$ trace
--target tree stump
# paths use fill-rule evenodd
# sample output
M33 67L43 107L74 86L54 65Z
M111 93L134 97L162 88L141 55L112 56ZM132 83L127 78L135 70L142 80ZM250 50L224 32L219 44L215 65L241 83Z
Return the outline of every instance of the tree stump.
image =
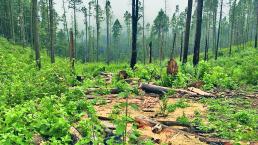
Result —
M177 75L178 71L178 66L176 61L174 60L176 59L170 59L168 62L167 70L167 74L170 75Z

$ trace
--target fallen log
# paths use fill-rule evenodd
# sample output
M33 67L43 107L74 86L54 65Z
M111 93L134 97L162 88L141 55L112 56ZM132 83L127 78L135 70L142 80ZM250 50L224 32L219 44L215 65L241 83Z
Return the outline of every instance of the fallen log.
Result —
M199 89L191 87L187 89L189 90L179 89L174 89L166 87L159 86L150 84L140 84L139 88L146 92L147 93L153 93L161 95L163 95L168 92L170 91L174 91L179 94L182 95L188 95L190 97L196 97L200 96L209 97L214 97L216 96L210 93L205 92Z
M146 92L147 93L153 93L162 95L170 91L171 90L173 89L165 87L164 87L148 84L140 84L139 88Z
M163 124L167 126L179 126L191 128L191 125L183 124L179 122L175 121L167 121L161 120L157 120L158 122Z
M200 141L210 144L228 145L231 145L231 141L230 140L215 138L204 137L197 134L193 134L192 132L188 133L190 132L182 131L183 130L168 127L168 126L161 123L152 119L150 119L144 116L138 116L136 117L135 118L135 122L138 123L139 127L143 127L145 126L152 127L152 131L154 131L154 134L157 130L157 133L161 133L162 131L167 132L171 132L169 133L175 134L180 132L187 135L193 135L198 138L199 138Z
M72 139L74 143L77 143L82 137L82 136L76 128L72 126L73 127L70 127L69 131L72 136Z
M210 93L205 92L197 88L191 87L189 87L188 90L202 96L209 97L216 97L216 96Z

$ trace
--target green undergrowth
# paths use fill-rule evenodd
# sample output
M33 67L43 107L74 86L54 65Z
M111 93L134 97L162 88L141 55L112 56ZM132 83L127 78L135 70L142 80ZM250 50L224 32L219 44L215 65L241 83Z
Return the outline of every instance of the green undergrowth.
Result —
M258 127L258 114L257 109L253 108L251 100L243 98L222 98L218 99L203 99L199 101L208 106L208 111L206 115L202 116L197 111L195 114L195 118L192 123L197 126L201 131L205 132L215 131L214 137L215 136L228 139L232 139L236 141L248 141L252 140L257 141L258 137L257 131Z
M103 63L90 63L84 64L79 61L76 62L75 74L72 74L70 70L69 59L56 57L56 64L50 64L50 60L44 48L41 50L42 70L37 70L35 66L34 56L34 52L30 47L25 48L11 43L4 38L0 38L0 144L8 145L17 144L31 144L34 134L40 134L47 142L47 144L72 144L72 137L69 132L69 128L76 123L84 138L77 144L102 143L106 140L111 144L115 142L114 138L108 139L104 137L103 128L100 124L93 107L96 104L106 105L106 101L99 99L103 95L110 94L110 88L116 88L121 92L119 97L125 98L130 94L139 95L140 93L137 88L131 86L117 76L112 79L112 83L108 84L99 74L101 72L109 72L116 74L121 70L125 70L131 78L140 78L142 82L152 82L164 86L176 88L186 87L193 82L198 81L204 81L203 89L208 90L216 88L223 89L236 89L243 88L251 91L257 90L258 66L257 50L250 47L244 49L239 52L235 51L231 57L225 57L223 50L221 56L217 61L211 60L207 62L201 61L199 65L195 68L189 63L183 66L181 66L178 60L179 68L179 73L175 76L170 76L166 75L166 62L164 61L162 65L154 64L143 65L138 63L134 71L130 69L128 64L113 64L107 65ZM214 99L202 100L209 106L208 120L212 126L208 126L197 117L194 123L199 124L200 129L205 130L213 129L216 130L216 136L239 140L253 140L257 137L254 133L257 128L257 118L252 108L245 108L233 101ZM124 123L133 121L122 114L113 116L118 119L113 123L118 126L117 135L125 135L122 133L125 128ZM96 93L97 99L89 102L84 95L84 91L89 88L102 88ZM182 101L174 104L166 104L166 111L173 112L175 109L188 107L187 103ZM135 143L139 134L135 128L129 136L131 142ZM138 108L133 104L121 104L116 109L123 109L127 105L132 108ZM188 124L189 122L185 115L177 120ZM80 82L76 80L76 76L83 76L84 81ZM89 115L86 120L79 120L85 114ZM144 144L151 144L149 140ZM239 100L239 104L244 103Z

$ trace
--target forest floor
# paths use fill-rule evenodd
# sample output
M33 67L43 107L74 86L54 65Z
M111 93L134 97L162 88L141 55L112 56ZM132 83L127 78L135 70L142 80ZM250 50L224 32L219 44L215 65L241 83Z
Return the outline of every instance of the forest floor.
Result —
M99 118L104 126L112 130L116 130L116 126L112 123L112 119L110 119L115 110L119 105L128 101L128 104L133 104L137 106L136 108L128 107L128 117L134 119L137 124L137 129L141 136L138 138L143 141L146 140L152 140L155 144L184 145L192 145L215 144L220 144L231 145L235 141L231 140L222 139L218 137L214 137L215 130L207 131L199 130L197 126L191 126L189 123L196 119L197 113L205 124L209 124L208 118L210 104L205 103L206 98L200 95L195 97L183 96L179 94L175 94L168 97L166 101L167 104L175 104L171 107L167 106L166 110L169 110L165 116L160 114L163 102L159 95L152 93L146 93L139 89L141 95L137 96L130 96L126 99L119 96L119 94L99 95L96 96L92 95L86 95L86 98L90 100L95 100L95 109ZM217 94L212 98L207 98L207 100L212 100L221 99L218 95L224 95L222 99L227 99L238 105L242 105L239 101L248 100L253 108L257 110L258 92L251 93L234 91L229 91L212 93ZM240 144L245 144L256 145L258 142L239 141ZM125 114L127 109L123 108L116 113L121 114ZM129 122L128 127L128 134L130 134L133 124ZM186 122L180 120L179 117L187 120ZM177 104L183 106L173 108ZM243 109L245 105L238 108L239 110ZM155 128L160 125L166 127ZM224 106L228 108L233 106ZM158 129L157 133L154 129ZM219 119L219 114L216 118ZM227 114L226 112L221 112Z
M191 63L180 65L177 59L178 66L177 75L167 74L167 60L160 65L155 63L145 65L138 63L135 70L130 69L127 63L116 64L92 63L83 64L78 61L75 66L75 73L71 71L69 59L56 57L56 64L51 64L48 55L42 50L42 70L35 69L34 52L30 47L26 48L9 42L4 38L0 38L0 145L21 145L28 144L43 145L76 144L80 145L91 144L124 144L122 143L141 145L166 144L171 145L196 145L200 144L227 145L239 144L248 145L257 145L258 141L258 74L258 51L250 45L240 50L238 46L234 46L232 50L233 55L229 58L227 49L221 49L218 60L201 61L197 67L193 67ZM212 53L208 54L212 59Z

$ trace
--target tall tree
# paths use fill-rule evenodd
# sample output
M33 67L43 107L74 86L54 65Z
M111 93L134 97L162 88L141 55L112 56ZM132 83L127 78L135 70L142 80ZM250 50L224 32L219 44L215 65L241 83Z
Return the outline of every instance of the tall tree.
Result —
M107 29L106 36L106 45L107 53L106 53L107 55L106 60L108 65L110 62L110 23L111 9L111 5L109 0L106 0L105 10L106 12L106 31Z
M54 16L53 4L53 0L49 0L49 4L50 20L50 49L51 63L55 63L55 59L54 46L54 18L53 20Z
M178 15L179 9L179 5L176 5L176 10L172 17L171 22L173 37L174 37L173 39L172 48L170 56L170 58L173 58L174 56L175 47L176 47L177 34L179 30L179 19Z
M127 31L128 41L128 48L130 48L131 44L131 36L130 38L131 34L131 22L132 16L127 10L124 14L124 19Z
M200 45L202 25L202 18L203 4L203 0L198 0L197 3L197 19L196 24L197 22L196 26L195 39L194 50L193 61L193 65L196 66L199 62Z
M143 59L145 60L143 61L145 65L146 58L146 54L145 41L145 12L144 14L145 10L145 2L146 1L142 0L142 47L144 55L143 57L145 57Z
M95 7L96 13L95 11L96 15L96 40L97 38L96 43L96 52L97 50L96 54L97 52L96 56L97 54L96 58L98 62L99 58L99 45L100 33L101 21L104 19L102 18L103 12L99 4L99 2L100 1L96 0Z
M119 39L119 38L121 34L122 25L120 23L118 19L117 18L115 22L114 22L112 30L113 34L114 42L115 46L115 50L118 52L118 56L117 58L119 61L120 57L120 51L118 47Z
M40 53L39 42L39 36L38 21L38 4L37 0L32 0L32 16L33 30L32 28L33 32L33 46L35 51L36 59L36 65L38 69L41 69Z
M68 26L67 21L67 19L66 12L67 14L65 4L65 0L62 0L63 16L62 14L63 27L65 28L63 28L66 33L67 41L68 44L69 42L69 32L68 28L67 24ZM67 48L68 48L67 50L66 48L65 55L66 56L68 57L67 53L68 55L69 46L69 44Z
M131 61L130 65L131 69L134 69L134 67L137 61L137 27L139 16L139 0L132 0L132 50Z
M80 10L76 7L82 3L82 1L80 0L69 0L69 8L72 8L73 10L73 19L74 25L73 23L74 27L73 25L74 29L74 43L75 55L76 57L76 52L77 48L76 50L77 46L76 48L77 38L77 24L76 15L76 11Z
M184 65L187 61L188 51L189 44L190 30L191 19L192 11L192 6L193 0L188 0L187 14L186 23L184 43L184 48L183 59L183 63Z
M223 7L223 0L221 0L220 10L220 14L219 23L217 35L217 39L215 53L215 60L217 60L218 55L218 51L220 38L221 24L222 17Z
M82 7L82 9L81 9L84 15L84 19L85 29L85 40L84 55L84 59L83 59L86 64L87 60L87 55L88 41L88 17L87 8L86 7Z
M158 35L159 43L160 41L159 47L160 47L159 51L161 52L159 52L160 58L160 66L161 64L161 63L164 58L163 50L164 42L164 36L168 30L169 28L169 19L168 17L162 9L159 12L157 17L155 18L153 28L154 33Z
M19 21L20 31L19 30L20 36L20 41L22 44L24 48L26 42L24 41L26 41L25 38L25 31L24 16L24 2L23 0L19 0L19 18L18 16Z

